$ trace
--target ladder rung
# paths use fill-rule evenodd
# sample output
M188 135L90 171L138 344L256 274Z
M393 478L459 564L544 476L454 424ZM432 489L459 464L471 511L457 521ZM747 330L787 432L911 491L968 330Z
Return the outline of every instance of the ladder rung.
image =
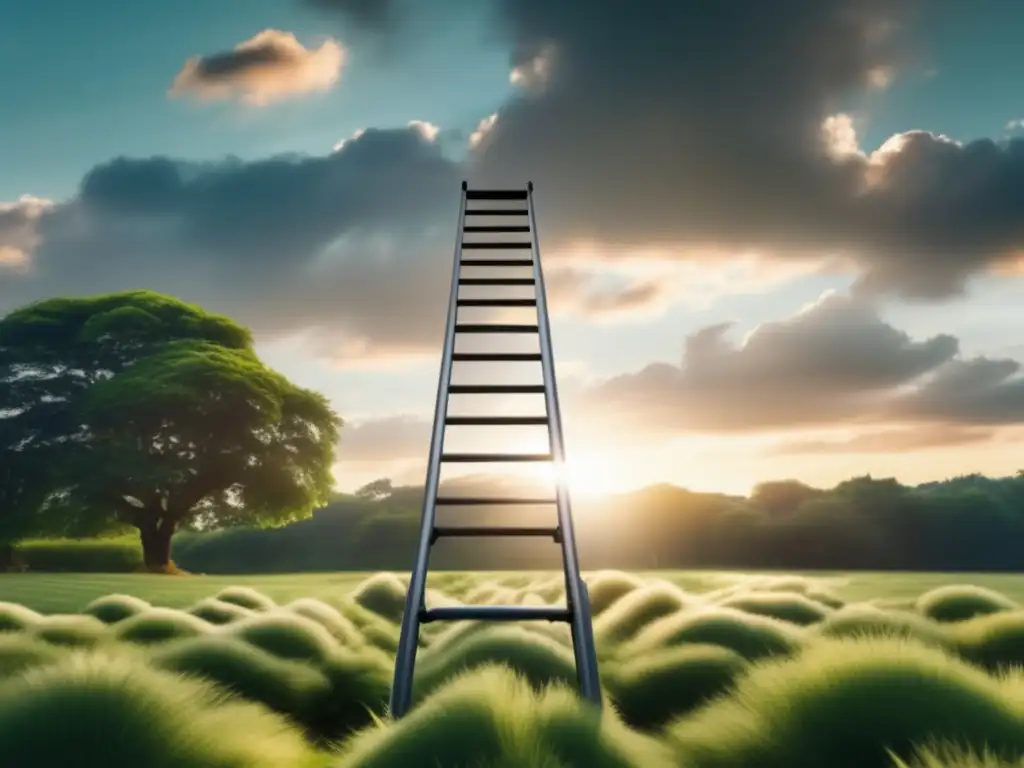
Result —
M526 286L535 284L534 278L459 278L458 285L499 286Z
M485 453L449 453L441 455L441 461L449 463L508 463L531 462L549 462L553 460L552 454L546 453L523 453L507 454L497 453L493 454Z
M445 606L420 611L419 617L422 623L444 620L455 621L470 620L519 621L526 620L571 621L572 615L570 610L564 607L530 606L474 605L464 605L460 606Z
M435 527L432 536L432 541L442 538L469 537L550 537L557 542L561 542L561 532L558 527L520 526L450 526L446 527Z
M468 249L508 250L521 249L532 249L532 243L528 241L526 242L483 242L475 243L463 242L461 246L463 250Z
M550 422L547 416L448 416L445 423L450 426L514 426L537 425L546 425Z
M540 353L453 353L452 358L453 362L534 362L541 361L542 357Z
M434 505L443 506L493 506L508 505L523 506L552 505L557 504L557 499L541 497L437 497Z
M456 324L455 329L455 333L537 333L539 329L538 325L534 324L476 324L468 323L466 324Z
M545 389L543 384L516 384L508 385L466 384L458 384L447 387L450 394L543 394Z
M506 216L524 216L528 214L528 209L468 209L464 211L464 215L483 215Z
M531 231L529 225L468 225L463 228L463 232L492 233L523 233Z
M527 199L527 194L526 190L520 189L507 189L505 190L466 190L466 198L469 200L523 200Z
M461 298L457 300L457 306L496 307L519 307L536 306L536 298L483 299Z
M512 267L533 266L534 263L532 259L460 259L460 266L471 266L478 267L482 266L503 267Z

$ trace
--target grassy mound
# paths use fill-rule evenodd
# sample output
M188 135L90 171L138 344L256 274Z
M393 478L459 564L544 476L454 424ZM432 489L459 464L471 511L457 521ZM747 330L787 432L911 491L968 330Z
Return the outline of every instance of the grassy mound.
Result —
M916 608L924 615L933 620L941 622L959 622L979 616L1005 611L1010 611L1020 607L1013 601L996 591L969 585L948 585L926 592L917 599Z
M835 639L854 639L864 637L883 637L912 639L927 645L949 647L950 642L942 627L910 612L883 609L871 605L861 604L847 606L837 611L823 621L816 629L824 637Z
M186 611L190 614L196 616L211 624L218 625L228 624L247 617L253 615L254 610L242 606L235 603L227 602L215 597L200 600Z
M996 671L1009 667L1018 667L1024 665L1024 612L1002 612L980 617L954 625L949 631L959 653L966 659L981 666L990 671Z
M228 630L233 636L243 639L254 646L283 659L319 663L323 662L336 651L338 644L327 630L317 622L294 613L278 611L273 613L260 614L228 626Z
M495 594L509 588L499 583L491 580L486 580L477 583L465 591L461 597L462 601L467 604L488 604L493 598Z
M231 586L221 590L214 597L222 602L233 604L254 611L265 611L273 608L277 605L271 598L249 587L237 586Z
M343 648L324 663L321 668L331 685L329 695L318 704L317 710L308 722L320 733L333 738L341 737L371 724L374 718L382 716L386 713L392 680L393 665L392 660L375 649L367 648L356 651Z
M767 591L732 596L721 602L721 606L734 608L748 613L770 617L803 626L817 623L823 620L831 613L832 609L797 592Z
M27 669L53 663L64 657L66 651L42 640L23 633L5 633L0 636L0 680L20 673Z
M644 586L643 580L630 574L619 571L601 571L586 579L588 587L591 609L594 615L600 614L615 602L625 595Z
M164 608L153 608L122 621L113 626L114 636L121 641L144 645L206 634L213 630L213 626L199 617L181 611Z
M406 582L402 580L392 573L379 573L365 580L353 591L352 596L356 603L370 611L393 622L400 622L404 611L407 587Z
M749 661L755 661L774 656L788 656L799 650L805 642L804 631L789 623L728 608L706 608L683 612L660 619L644 629L622 652L625 657L687 644L711 644L734 651Z
M300 598L286 605L284 609L316 622L322 626L339 642L350 647L358 647L364 644L365 640L354 623L329 604L313 598Z
M30 634L51 644L85 648L95 646L108 636L108 627L99 619L90 615L54 615L43 617L28 630Z
M414 692L417 699L427 696L461 672L490 664L498 664L513 669L537 688L555 682L576 686L575 665L571 650L554 640L518 627L500 627L490 626L460 638L456 641L433 646L423 654L417 664Z
M41 615L26 607L16 603L0 602L0 632L21 631L30 627L41 619Z
M1009 696L1005 684L939 650L900 640L821 642L794 660L759 665L737 681L734 692L670 726L669 735L677 748L679 763L696 768L818 768L889 768L893 762L889 750L902 757L910 754L915 746L940 737L968 747L990 747L997 753L1024 753L1024 727L1019 696Z
M715 591L709 596L720 600L751 593L781 593L799 594L827 608L837 609L845 605L845 601L828 588L824 579L791 575L787 576L747 576L734 581L731 585Z
M408 768L412 766L444 766L448 768L635 768L667 768L676 764L659 743L627 729L610 711L600 715L581 702L575 694L558 687L536 694L528 683L507 670L492 668L462 677L434 694L400 721L363 732L349 742L336 768Z
M121 594L111 594L96 599L87 604L82 613L95 617L106 624L113 624L141 613L151 608L150 604L144 600L131 595Z
M635 589L617 600L594 620L595 640L601 645L613 645L633 637L649 623L665 616L676 613L692 602L688 595L674 586L662 583L657 583L653 585Z
M206 678L249 700L261 703L278 712L289 715L300 722L310 719L316 712L317 708L329 695L330 683L326 676L311 666L278 658L241 640L223 636L208 636L181 640L161 646L150 657L156 666L169 671Z
M5 764L13 766L65 766L117 768L271 768L312 766L314 757L300 733L282 719L257 705L239 702L225 703L212 686L155 670L127 659L73 654L59 664L27 671L23 676L0 683L0 750Z
M626 663L611 676L610 686L616 706L626 723L641 730L658 729L675 717L688 712L729 689L739 674L746 670L748 664L742 656L725 648L707 645L692 645L651 653Z

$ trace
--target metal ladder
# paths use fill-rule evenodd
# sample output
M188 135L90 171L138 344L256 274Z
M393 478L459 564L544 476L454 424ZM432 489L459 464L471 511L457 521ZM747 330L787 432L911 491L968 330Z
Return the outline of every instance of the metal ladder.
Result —
M391 717L400 719L410 709L420 624L439 620L564 621L570 625L579 690L584 698L600 708L602 701L588 594L580 573L569 494L562 473L556 473L554 498L467 498L438 496L441 463L553 461L556 468L564 463L564 447L545 292L538 245L532 182L520 190L470 190L463 181L446 330L424 494L419 542L407 593L389 706ZM475 537L518 536L551 538L561 545L566 595L566 606L507 606L481 605L426 608L425 593L430 547L441 537ZM550 450L549 454L444 453L445 427L455 425L494 426L547 425ZM545 505L557 507L557 527L498 526L472 527L444 527L436 525L436 508L442 506ZM526 394L544 394L546 414L535 416L448 416L449 394ZM503 362L540 362L543 375L543 384L452 385L452 364L462 361ZM482 334L533 334L538 336L540 353L455 353L457 335ZM459 307L536 307L537 324L459 323ZM466 286L534 286L534 298L460 298L459 287ZM462 278L464 267L531 267L531 277ZM529 250L531 258L499 259L464 258L464 250ZM517 242L464 242L466 233L522 233L529 239ZM467 225L467 217L484 215L520 222L498 225ZM467 208L467 201L507 201L508 208Z

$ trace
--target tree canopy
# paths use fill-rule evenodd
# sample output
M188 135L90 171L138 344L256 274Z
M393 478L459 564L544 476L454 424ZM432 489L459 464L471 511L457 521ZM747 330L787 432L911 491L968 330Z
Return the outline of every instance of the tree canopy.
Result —
M170 538L180 523L274 525L298 519L329 500L332 485L331 468L341 422L322 395L296 386L264 365L253 350L250 332L229 318L150 291L131 291L87 298L46 300L20 309L0 320L0 451L15 469L0 476L1 527L11 539L24 534L72 529L107 530L128 524L140 530L147 565L156 569L170 566Z

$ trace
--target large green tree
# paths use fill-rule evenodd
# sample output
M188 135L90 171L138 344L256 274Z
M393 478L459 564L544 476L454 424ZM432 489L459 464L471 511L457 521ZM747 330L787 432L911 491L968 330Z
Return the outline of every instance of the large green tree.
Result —
M0 497L19 493L20 502L0 518L0 527L17 519L23 533L27 517L45 531L57 526L95 531L131 525L140 531L146 565L155 571L169 568L171 536L180 524L200 520L204 527L240 524L280 524L309 514L313 507L328 502L332 484L330 470L341 422L322 395L296 386L264 365L254 353L249 332L229 318L149 291L131 291L89 298L48 300L14 311L0 322L0 451L19 458L15 465L38 468L27 474L13 473Z

